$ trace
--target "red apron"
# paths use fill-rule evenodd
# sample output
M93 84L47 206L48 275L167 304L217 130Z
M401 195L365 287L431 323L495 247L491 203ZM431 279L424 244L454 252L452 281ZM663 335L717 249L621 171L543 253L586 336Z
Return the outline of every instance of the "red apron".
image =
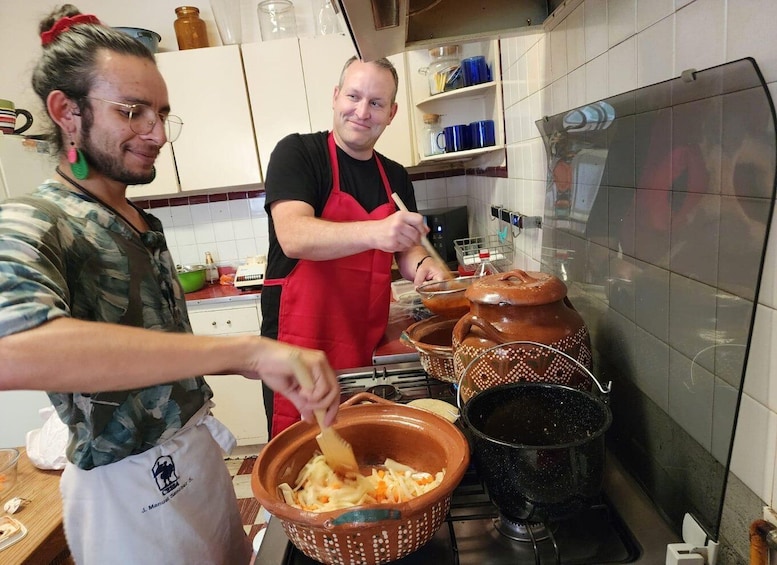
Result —
M264 282L265 286L282 285L279 315L278 341L325 351L334 370L371 365L373 352L385 332L389 316L392 254L378 250L368 250L358 254L327 261L299 260L289 275L283 279L271 279ZM335 222L381 220L394 213L389 182L379 158L375 156L377 165L389 201L368 213L353 196L340 190L339 166L334 138L331 132L328 137L328 149L333 175L333 187L320 218ZM275 392L272 422L272 437L299 420L299 414L291 402Z

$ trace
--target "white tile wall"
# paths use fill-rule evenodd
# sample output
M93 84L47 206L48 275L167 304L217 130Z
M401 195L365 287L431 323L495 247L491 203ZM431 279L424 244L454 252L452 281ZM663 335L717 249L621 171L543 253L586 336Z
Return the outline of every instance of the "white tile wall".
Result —
M549 111L555 113L628 90L675 77L687 67L701 69L749 56L755 59L768 84L773 97L777 97L777 39L772 22L777 21L777 2L772 0L586 0L547 36L503 39L502 68L507 71L515 65L518 84L527 83L512 93L505 117L507 123L512 124L508 138L508 178L467 177L472 229L491 230L489 204L508 202L522 213L542 213L545 153L534 122ZM777 350L772 343L777 331L777 225L770 236L753 341L733 453L732 470L758 497L777 506L777 474L773 471L777 460ZM539 268L539 234L527 232L515 238L516 267ZM566 77L559 76L559 69L566 67ZM565 57L560 56L561 45L565 47Z
M211 252L216 263L221 266L236 266L244 262L249 256L266 255L268 247L267 217L264 208L264 196L258 197L198 204L158 207L146 210L160 219L164 227L168 246L175 261L179 264L198 264L204 262L206 250Z

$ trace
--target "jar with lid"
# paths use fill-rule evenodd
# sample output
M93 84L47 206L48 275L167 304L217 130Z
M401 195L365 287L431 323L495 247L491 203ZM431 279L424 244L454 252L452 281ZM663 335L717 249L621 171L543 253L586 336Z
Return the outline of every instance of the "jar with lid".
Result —
M431 60L429 66L418 70L427 76L429 84L430 94L433 95L463 87L463 80L461 68L460 55L461 49L459 45L450 45L429 49L429 55Z
M262 0L257 6L257 10L262 41L267 41L277 39L296 37L296 21L294 4L289 0Z
M179 48L181 50L205 47L209 46L205 22L199 17L199 8L192 6L180 6L175 9L177 18L174 22L174 28Z
M443 130L440 123L440 116L437 114L423 114L423 120L425 125L422 134L422 150L425 157L441 154L445 152L445 142Z

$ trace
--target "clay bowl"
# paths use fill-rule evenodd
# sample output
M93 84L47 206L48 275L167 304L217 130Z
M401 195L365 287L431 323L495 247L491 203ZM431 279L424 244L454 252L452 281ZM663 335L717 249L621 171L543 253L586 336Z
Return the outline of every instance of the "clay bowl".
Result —
M472 283L480 278L476 276L466 276L440 281L431 281L418 286L416 290L420 296L425 307L435 314L444 317L457 319L469 312L470 306L469 300L465 296L466 291Z
M318 449L315 437L319 431L318 425L298 422L277 435L262 449L252 470L251 483L253 494L262 506L279 519L288 537L297 548L312 559L328 565L359 562L368 565L381 564L396 560L417 550L432 538L441 525L449 509L452 492L461 480L469 464L469 448L467 440L456 426L433 413L385 400L368 393L360 393L346 401L339 411L335 429L352 446L360 466L381 465L388 456L419 471L435 473L445 468L445 475L441 484L430 492L401 504L373 504L320 513L302 511L285 503L277 487L282 483L294 484L300 470Z
M444 381L454 383L458 382L454 369L453 349L452 344L454 326L457 322L457 318L448 318L441 316L435 316L415 323L402 332L401 340L419 352L419 359L424 370L433 378Z

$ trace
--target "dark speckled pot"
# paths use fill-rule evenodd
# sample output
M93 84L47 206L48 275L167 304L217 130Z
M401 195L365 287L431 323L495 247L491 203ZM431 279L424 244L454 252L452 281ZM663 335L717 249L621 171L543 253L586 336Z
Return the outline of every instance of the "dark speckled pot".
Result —
M463 419L470 432L473 460L495 504L502 514L513 521L544 522L569 518L590 505L599 494L602 486L605 451L604 437L612 418L609 408L602 399L575 388L544 383L512 383L494 387L477 394L463 408Z

